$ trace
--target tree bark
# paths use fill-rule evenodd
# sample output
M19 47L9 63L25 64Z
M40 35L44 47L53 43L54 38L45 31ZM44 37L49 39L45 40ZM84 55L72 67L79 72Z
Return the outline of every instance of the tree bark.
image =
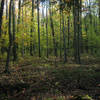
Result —
M8 0L6 0L6 19L8 19Z
M54 49L54 54L56 58L57 56L57 49L55 37L54 27L52 17L51 8L49 8L50 18L50 24L52 32L53 41Z
M32 28L34 28L33 25L35 23L33 23L34 19L34 0L32 0L32 11L31 20L33 24L32 23L31 27L31 31L30 40L30 55L33 56L33 47L32 40L33 34L32 34L34 29Z
M4 7L4 4L5 0L3 0L1 1L0 14L0 38L1 36L1 30L2 32L1 28L2 24L2 19Z
M47 0L46 1L46 37L47 41L46 39L47 44L46 42L47 48L47 52L46 50L47 54L46 55L48 59L48 13L47 9L48 11L47 6Z
M98 2L99 11L98 15L99 13L99 27L100 25L100 0L98 0L99 4Z
M80 22L79 27L79 31L80 33L79 32L80 36L80 52L83 53L83 43L82 30L82 0L79 0L79 22Z
M70 47L70 14L68 17L68 55L69 53L70 49L69 51Z
M18 5L18 24L20 24L20 18L21 6L21 0L19 0Z
M80 34L79 29L80 31L80 26L79 13L79 0L74 0L74 8L72 9L74 9L73 13L74 17L74 56L76 63L80 64Z
M15 1L13 0L12 10L13 20L13 61L16 61L17 57L16 48L17 44L16 43L16 32L15 28L16 30L15 25Z
M64 19L63 10L62 12L62 19L63 31L63 42L64 54L64 63L68 62L67 61L67 57L66 46L66 41L65 37L66 39L65 32L65 28L64 23Z
M62 58L62 41L61 43L62 39L62 21L61 12L61 8L60 11L60 58ZM60 4L61 2L61 0L60 0Z
M39 57L41 57L41 53L40 46L40 20L39 7L39 0L37 0L37 14L38 26L38 49Z
M12 38L11 25L11 9L12 1L14 0L10 0L9 13L9 22L8 27L9 39L9 45L7 53L7 58L6 60L5 71L3 72L8 73L9 73L9 67L10 57L12 44Z

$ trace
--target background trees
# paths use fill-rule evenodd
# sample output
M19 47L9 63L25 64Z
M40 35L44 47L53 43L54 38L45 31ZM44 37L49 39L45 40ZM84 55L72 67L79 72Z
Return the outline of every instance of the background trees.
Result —
M4 47L2 47L2 42L4 38L5 40L5 48L6 48L8 47L7 52L5 50L5 54L3 58L2 56L1 59L5 59L7 56L6 67L7 70L9 64L9 60L14 61L15 61L21 57L32 55L31 56L47 57L51 56L55 56L61 59L63 59L63 63L67 61L67 56L73 58L73 56L76 63L81 63L81 58L84 54L89 55L93 55L100 56L100 21L100 2L97 0L91 0L93 1L87 0L83 0L85 1L79 0L63 0L59 2L60 1L54 0L24 0L13 0L9 1L9 0L5 2L2 0L0 4L1 4L0 9L0 35L3 34L0 39L0 44L1 48L4 48ZM4 9L4 4L5 3L6 7ZM8 7L9 9L9 17L8 14ZM6 24L8 21L9 25Z

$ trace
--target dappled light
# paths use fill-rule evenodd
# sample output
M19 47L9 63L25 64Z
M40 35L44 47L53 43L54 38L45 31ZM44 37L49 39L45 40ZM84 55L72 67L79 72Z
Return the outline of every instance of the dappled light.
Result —
M0 0L0 100L100 100L100 0Z

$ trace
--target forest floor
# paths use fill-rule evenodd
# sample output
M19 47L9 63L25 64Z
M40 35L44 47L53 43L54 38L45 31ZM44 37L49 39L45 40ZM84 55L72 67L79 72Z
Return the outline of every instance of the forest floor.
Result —
M80 95L84 96L87 95L92 97L93 99L94 100L100 100L100 58L94 57L90 57L86 56L88 57L82 57L82 63L80 64L75 64L72 58L69 58L68 63L64 64L59 58L50 57L49 59L45 58L28 57L20 58L20 60L16 63L11 63L11 65L9 69L10 70L10 74L7 74L3 73L5 64L2 62L0 62L0 100L69 100L69 98L73 98L73 96ZM76 100L80 100L82 99L78 99ZM83 100L88 100L86 99L85 99Z

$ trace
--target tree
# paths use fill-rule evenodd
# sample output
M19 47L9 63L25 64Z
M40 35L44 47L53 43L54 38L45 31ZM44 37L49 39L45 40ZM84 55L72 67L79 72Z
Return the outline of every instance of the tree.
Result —
M64 19L63 10L62 12L62 19L63 31L63 42L64 54L64 62L65 64L67 60L67 56L66 47L66 39L65 32Z
M55 39L55 35L53 22L52 15L51 8L49 8L50 20L50 24L52 32L53 41L54 51L54 56L57 57L57 48L56 44L57 44ZM49 2L50 6L52 5L50 4Z
M40 22L39 9L39 0L37 0L37 14L38 26L38 47L39 57L41 57L40 44Z
M8 19L8 0L6 0L6 19Z
M46 1L46 36L47 42L46 40L47 45L46 43L47 47L47 55L46 53L48 59L48 11L47 4L47 0Z
M18 5L18 24L20 24L20 18L21 6L21 0L19 0Z
M9 39L9 44L7 54L7 58L6 60L5 71L3 72L8 73L9 73L9 64L11 51L12 43L12 38L11 25L11 9L12 1L14 0L10 0L9 11L9 22L8 27Z
M24 39L22 37L22 46L21 53L23 57L25 52L24 45ZM24 24L24 23L23 19L25 18L23 18L24 16L23 6L22 8L22 24ZM21 2L24 3L24 0Z
M70 14L68 17L68 54L70 50L69 51L70 47Z
M80 10L78 9L80 9L79 5L80 7L79 0L74 0L73 14L74 18L74 55L76 63L80 64L80 28L79 30L80 26L80 21L79 14Z
M16 32L15 28L16 30L15 25L15 1L13 0L12 10L13 20L13 61L16 61L17 57L16 48L17 47L16 40Z
M31 18L32 16L31 20L32 22L31 29L30 42L30 55L33 56L32 50L33 51L32 38L33 35L32 35L34 28L33 24L35 23L33 23L34 19L34 0L32 0L32 13Z
M86 42L85 47L87 54L88 52L88 25L87 20L87 16L85 16L84 20L85 24L85 28L86 36Z
M4 8L4 4L5 0L3 0L1 1L0 14L0 38L1 36L1 32L2 20L3 12Z
M99 1L98 5L99 3L99 21L100 19L100 0Z
M80 36L80 52L83 53L83 43L82 30L82 0L80 0L79 3L79 23L80 21L79 26L79 31L80 33L79 32Z
M60 58L62 58L62 43L61 45L62 37L62 23L61 10L61 5L59 8L60 20ZM61 0L60 0L60 4L59 5L61 4Z

